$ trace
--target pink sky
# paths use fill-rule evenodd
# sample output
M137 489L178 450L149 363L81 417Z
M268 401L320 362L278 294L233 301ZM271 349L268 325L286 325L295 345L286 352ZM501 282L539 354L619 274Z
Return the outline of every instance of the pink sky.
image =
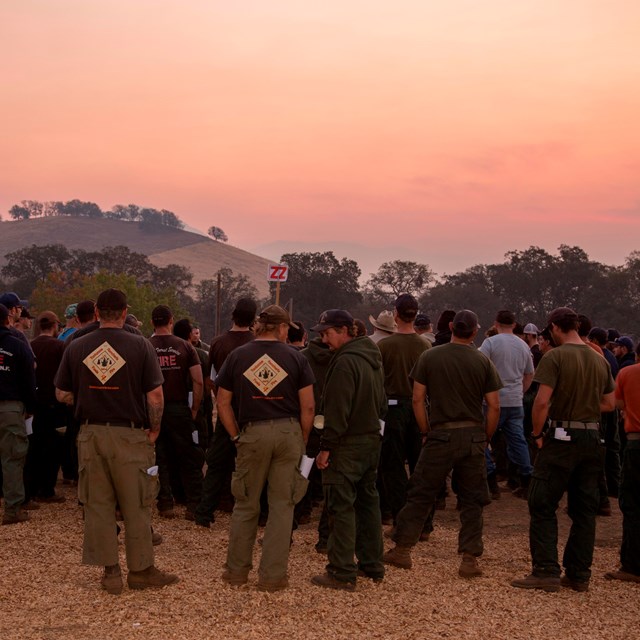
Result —
M22 199L50 200L87 199L106 207L130 202L174 211L189 225L206 230L212 223L223 228L233 244L277 259L276 241L290 250L358 244L369 257L364 272L386 259L409 258L428 263L437 273L459 271L479 262L501 261L505 252L535 244L554 252L560 243L582 246L593 259L617 265L640 244L640 3L623 0L456 0L444 4L413 0L246 1L235 3L211 0L153 1L20 0L0 7L0 123L0 213Z

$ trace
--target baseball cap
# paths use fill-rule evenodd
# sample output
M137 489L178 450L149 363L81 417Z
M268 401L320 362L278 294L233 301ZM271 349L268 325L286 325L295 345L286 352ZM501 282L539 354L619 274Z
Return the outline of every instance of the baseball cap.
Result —
M127 298L125 293L117 289L111 288L101 292L97 298L96 307L100 310L106 310L121 311L127 308Z
M593 327L590 331L588 335L588 339L600 345L605 345L607 342L607 331L603 328L597 327Z
M76 315L78 303L75 303L68 305L64 312L65 318L70 319L74 317Z
M523 330L524 335L525 334L531 334L536 335L540 332L536 325L532 323L527 323L529 324L526 324Z
M397 296L395 303L395 307L399 315L404 316L409 316L417 314L419 307L417 300L413 295L406 293Z
M614 345L625 347L631 352L633 351L634 347L633 341L630 337L626 336L622 336L614 341Z
M19 306L24 308L28 306L28 300L21 300L17 294L13 292L4 292L0 297L0 304L2 304L8 309L14 308Z
M44 311L37 316L36 321L41 330L48 330L54 326L60 324L58 316L54 312L50 311Z
M250 298L240 298L237 302L234 309L234 313L239 312L244 313L244 312L256 315L257 310L257 306L254 300Z
M133 314L127 314L126 318L125 319L125 323L136 328L139 328L143 323L137 319L137 317Z
M431 320L427 315L422 313L418 313L414 321L414 327L425 328L431 324Z
M607 341L609 342L613 342L619 338L620 337L620 333L614 328L609 328L607 331Z
M473 311L467 310L461 310L455 314L452 322L454 331L469 332L479 328L478 317Z
M152 311L151 317L154 324L165 324L169 322L173 316L170 308L166 305L157 305Z
M263 324L280 324L285 323L293 328L297 328L297 325L293 324L291 321L289 313L284 309L277 305L270 305L260 312L258 317L258 321Z
M495 320L498 323L504 325L512 325L516 323L515 315L512 311L508 310L500 310L497 314Z
M560 307L553 310L549 315L547 324L557 324L563 321L563 320L568 321L578 322L579 318L577 313L571 309L566 307Z
M21 318L34 319L33 315L32 317L29 311L26 307L23 307L20 316Z
M348 311L340 309L329 309L322 313L317 324L311 330L319 332L330 328L346 326L352 326L354 322L352 315Z

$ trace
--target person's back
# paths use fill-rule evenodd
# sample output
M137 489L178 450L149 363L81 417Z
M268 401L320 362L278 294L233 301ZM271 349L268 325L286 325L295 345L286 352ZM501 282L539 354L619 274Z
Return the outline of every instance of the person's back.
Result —
M511 333L500 333L489 338L485 339L479 349L483 353L492 361L498 371L504 386L500 391L500 403L501 407L521 406L523 399L523 376L527 373L533 373L533 362L531 350L523 340Z

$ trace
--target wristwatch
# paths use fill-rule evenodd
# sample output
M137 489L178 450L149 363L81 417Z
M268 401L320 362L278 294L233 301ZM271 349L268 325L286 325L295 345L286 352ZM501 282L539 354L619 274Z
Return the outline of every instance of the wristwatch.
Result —
M233 437L231 437L231 441L234 443L237 443L240 439L240 432Z

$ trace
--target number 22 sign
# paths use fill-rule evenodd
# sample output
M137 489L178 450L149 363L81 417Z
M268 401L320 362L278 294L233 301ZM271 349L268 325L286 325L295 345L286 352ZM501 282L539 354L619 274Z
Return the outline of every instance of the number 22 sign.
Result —
M268 281L281 282L286 282L287 280L289 267L285 264L270 264L268 267Z

